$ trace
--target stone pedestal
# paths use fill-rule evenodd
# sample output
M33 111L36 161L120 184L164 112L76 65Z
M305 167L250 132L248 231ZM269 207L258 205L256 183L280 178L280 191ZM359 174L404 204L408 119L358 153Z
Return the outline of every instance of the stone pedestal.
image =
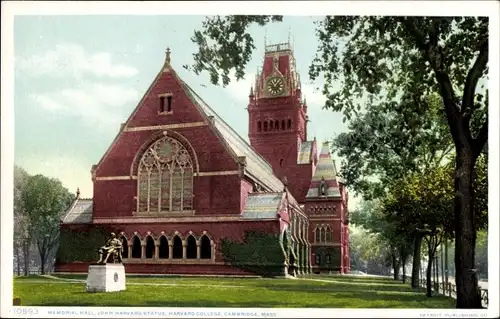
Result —
M126 284L125 269L123 264L107 264L103 265L89 265L88 275L86 283L86 292L114 292L119 291L126 290Z

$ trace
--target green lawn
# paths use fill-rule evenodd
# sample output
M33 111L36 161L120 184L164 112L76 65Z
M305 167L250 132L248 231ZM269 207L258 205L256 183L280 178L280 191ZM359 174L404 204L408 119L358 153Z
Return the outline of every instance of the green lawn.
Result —
M127 277L127 291L112 293L86 293L85 288L85 276L61 276L49 278L39 276L21 277L14 278L14 295L21 298L21 305L28 306L138 306L163 307L253 307L272 308L276 307L295 308L455 308L455 300L442 296L427 298L422 290L414 291L407 285L390 279L382 278L339 276L311 276L298 279L223 278L177 277Z

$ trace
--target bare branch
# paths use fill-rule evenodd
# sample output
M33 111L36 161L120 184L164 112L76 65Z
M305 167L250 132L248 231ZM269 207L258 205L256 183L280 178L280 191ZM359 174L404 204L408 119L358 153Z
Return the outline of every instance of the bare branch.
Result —
M454 145L451 144L449 147L444 150L436 163L439 167L439 165L445 156L447 155L453 150L454 146Z
M479 55L477 57L475 62L472 67L469 71L464 86L464 91L462 101L462 114L466 113L468 115L463 119L467 122L464 124L468 125L472 112L474 101L475 92L477 84L483 73L485 69L488 62L488 57L489 53L488 48L489 42L487 38L481 43Z
M450 125L451 133L455 141L460 140L460 133L463 128L459 127L461 122L459 114L459 109L456 102L456 99L451 81L447 73L443 71L441 65L443 58L439 46L434 46L427 42L424 33L416 26L413 18L403 18L402 23L409 34L413 37L418 48L421 50L425 57L432 67L435 73L436 79L439 84L449 125ZM432 36L439 36L436 34Z

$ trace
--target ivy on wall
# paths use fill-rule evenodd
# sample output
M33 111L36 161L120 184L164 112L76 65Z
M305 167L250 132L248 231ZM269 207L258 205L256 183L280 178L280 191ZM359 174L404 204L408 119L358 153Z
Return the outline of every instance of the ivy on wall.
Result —
M341 259L341 252L339 247L321 247L316 250L316 255L320 255L321 257L320 262L320 266L322 267L334 269L340 269ZM327 258L326 257L328 254L330 257L330 263L326 262Z
M62 228L60 232L60 242L56 257L56 262L59 263L84 262L93 262L98 260L98 248L104 245L109 233L102 228L98 227L94 227L87 230L77 231L65 228Z
M258 232L246 232L245 237L243 242L238 242L227 238L221 240L221 252L226 262L234 266L244 270L249 271L262 276L271 276L284 275L285 263L285 255L280 240L279 234L269 234Z

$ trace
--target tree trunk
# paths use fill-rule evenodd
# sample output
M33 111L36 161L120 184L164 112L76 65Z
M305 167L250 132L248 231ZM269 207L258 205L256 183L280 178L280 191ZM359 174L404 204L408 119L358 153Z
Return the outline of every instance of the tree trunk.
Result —
M448 286L449 278L449 269L448 252L448 240L445 240L445 257L444 255L445 261L445 284L446 288L445 291L448 291L450 296L451 292L449 290Z
M46 256L43 256L41 253L41 275L45 275L45 270Z
M412 288L418 288L419 286L419 271L421 267L421 247L423 236L419 235L418 234L415 238L414 244L414 248L412 268L412 285L411 283Z
M16 244L15 246L16 258L17 262L16 264L17 272L17 276L20 276L21 270L21 255L20 250L23 248L18 245L20 244Z
M476 231L474 223L474 214L473 209L474 195L472 186L473 178L473 170L475 159L471 147L457 147L454 206L455 218L455 231L456 235L455 248L455 265L456 273L455 277L457 290L457 308L468 309L475 309L482 308L480 293L475 265L475 253Z
M27 276L29 275L29 271L30 251L30 245L31 241L27 239L24 240L23 244L24 270L24 275Z
M406 260L406 255L403 259L402 257L402 282L405 283L406 283L406 266L405 268Z
M441 271L441 276L442 288L442 292L445 296L446 294L446 288L444 270L444 252L442 244L440 247L441 259L440 258Z
M432 284L431 280L432 274L432 262L433 258L430 253L427 267L426 276L426 283L427 297L432 297Z
M400 267L396 254L393 252L391 252L392 261L392 265L394 274L393 273L394 279L395 280L399 280L399 265Z
M400 249L400 263L402 270L402 282L405 283L406 283L406 271L405 264L406 266L408 256L405 250L407 248L403 246Z

